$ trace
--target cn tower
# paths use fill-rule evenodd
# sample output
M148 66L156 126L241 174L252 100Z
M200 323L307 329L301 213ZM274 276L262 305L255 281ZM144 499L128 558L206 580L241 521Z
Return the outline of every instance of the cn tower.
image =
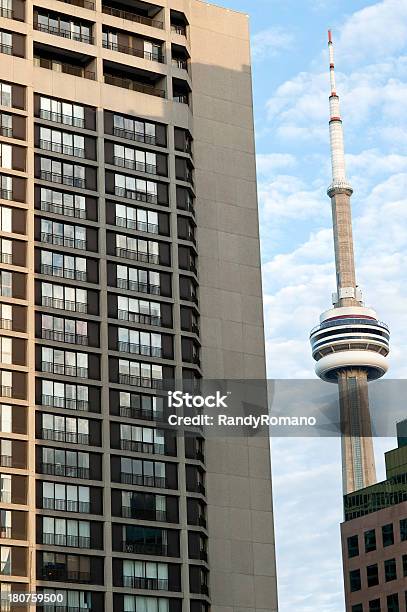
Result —
M378 319L375 311L364 306L361 291L356 282L351 214L351 197L353 189L346 177L343 130L335 79L334 55L332 37L330 30L328 36L331 93L329 98L330 114L329 128L332 171L332 182L327 192L331 200L335 257L337 290L332 296L333 307L323 313L320 317L320 324L312 330L310 337L313 358L316 362L316 373L321 379L338 385L342 436L342 459L343 493L347 494L375 483L376 476L369 405L368 382L382 377L388 369L387 360L390 336L388 327Z

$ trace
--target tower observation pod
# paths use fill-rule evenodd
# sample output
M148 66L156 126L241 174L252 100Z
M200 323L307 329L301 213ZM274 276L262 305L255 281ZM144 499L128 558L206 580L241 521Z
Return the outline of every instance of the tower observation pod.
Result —
M388 369L387 359L390 335L387 325L379 321L374 310L364 306L361 291L356 283L351 214L351 197L353 190L346 176L343 130L335 78L334 52L331 31L328 35L331 92L329 97L330 113L329 129L332 171L332 182L327 192L331 200L337 288L332 297L333 307L321 315L320 324L311 331L310 338L313 358L316 362L316 373L321 379L338 385L341 420L343 492L347 494L375 483L376 478L367 382L382 377Z

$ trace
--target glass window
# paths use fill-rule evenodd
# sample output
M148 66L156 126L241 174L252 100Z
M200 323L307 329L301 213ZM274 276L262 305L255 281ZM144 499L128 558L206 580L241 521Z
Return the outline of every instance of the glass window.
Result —
M393 557L393 559L385 560L384 564L385 574L385 581L387 582L398 579L397 578L396 561Z
M369 612L381 612L381 608L380 599L376 599L369 602Z
M12 86L9 84L2 82L0 82L0 101L1 105L9 107L13 106L12 105Z
M0 404L0 431L7 433L12 433L12 406L10 405Z
M382 527L382 535L383 545L384 547L389 546L394 544L394 539L393 524L391 523L383 526Z
M392 594L387 596L387 612L400 612L398 594Z
M376 534L374 529L370 530L369 530L364 533L365 545L365 552L367 553L376 550Z
M361 578L360 571L358 568L357 570L353 570L349 572L350 591L353 592L357 591L361 589Z
M400 537L401 541L407 541L407 518L400 520Z
M11 169L12 167L12 146L7 144L1 143L0 144L0 166L4 168Z
M8 207L2 206L0 206L0 227L1 231L8 232L12 233L12 209Z
M368 587L372 587L378 585L379 583L378 568L378 564L374 564L372 565L367 566L366 570L367 576L367 581Z

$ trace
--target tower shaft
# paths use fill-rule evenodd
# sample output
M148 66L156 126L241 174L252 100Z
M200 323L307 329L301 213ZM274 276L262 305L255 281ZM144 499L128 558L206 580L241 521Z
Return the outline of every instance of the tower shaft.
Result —
M339 307L348 306L357 306L361 304L357 299L357 290L354 257L353 235L352 231L351 210L350 195L349 190L340 188L335 188L331 196L331 200L335 257L337 292L337 298L334 305Z

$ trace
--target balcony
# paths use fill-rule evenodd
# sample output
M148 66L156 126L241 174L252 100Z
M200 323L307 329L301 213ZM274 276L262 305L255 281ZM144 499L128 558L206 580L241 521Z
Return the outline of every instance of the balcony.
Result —
M85 128L85 122L83 118L73 116L60 113L54 112L44 109L40 109L39 116L43 119L64 125L68 125L81 128Z
M56 71L62 73L92 80L96 80L96 74L91 68L94 64L94 57L87 55L73 52L66 49L56 48L52 46L35 42L33 51L34 59L34 66Z
M165 445L156 443L147 443L145 442L126 439L120 439L120 449L133 452L149 454L165 454Z
M0 127L0 134L5 137L11 138L13 135L13 131L12 127L11 127L4 125L1 124Z
M59 430L42 428L41 431L41 438L44 440L49 440L68 443L88 445L89 443L89 434L73 432L63 431Z
M49 498L42 497L42 509L61 511L82 513L89 514L91 509L90 502L86 502L71 500Z
M151 134L136 132L115 126L113 128L113 134L118 137L139 142L155 145L156 143L156 136Z
M172 23L171 26L171 32L172 32L177 35L186 37L187 33L187 30L185 25L184 24L180 24Z
M156 204L158 203L157 195L154 193L144 192L126 189L125 187L115 186L115 195L119 197L140 201Z
M161 8L143 3L146 9L142 9L141 3L132 3L131 7L124 4L117 5L115 6L111 6L106 3L103 3L102 8L103 13L126 20L163 30L164 24L162 21L155 18ZM127 10L131 8L133 10ZM156 14L151 15L152 13Z
M41 232L41 242L54 245L67 247L82 250L86 250L87 246L86 240L77 239L67 236L63 236L59 234L53 234Z
M58 564L53 567L48 566L44 566L39 568L39 580L52 581L73 582L84 583L89 583L91 579L91 575L90 572L83 572L75 570L68 570Z
M81 378L88 378L88 369L83 367L72 366L61 363L52 362L48 362L42 361L41 364L42 372L52 373Z
M60 534L52 533L43 533L42 538L42 544L49 545L68 547L83 548L91 548L91 542L90 537L79 536L75 535Z
M2 397L7 397L11 398L13 389L11 386L1 385L0 386L0 392Z
M71 175L63 175L59 173L52 172L44 170L40 170L40 179L47 181L79 188L86 189L86 182L84 178L79 177L75 177Z
M104 83L120 87L158 97L165 98L165 91L157 88L148 84L141 83L141 82L124 77L118 76L112 74L104 73Z
M142 345L129 342L122 341L118 341L118 351L123 352L158 358L162 356L162 348L149 345Z
M159 259L159 255L155 254L151 254L143 252L137 251L132 250L119 247L116 247L115 252L116 257L124 258L134 260L139 262L157 264L157 266L160 262Z
M82 158L86 157L85 156L85 149L63 144L62 143L41 139L39 143L39 148L46 151L51 151L57 153L61 153L65 155Z
M91 10L95 10L95 6L94 2L87 0L61 0L61 1L74 6L77 6Z
M0 16L5 18L12 19L14 18L14 14L12 9L6 7L0 6Z
M157 175L157 169L156 165L149 164L129 159L122 158L120 157L114 156L113 160L113 164L116 166L145 173Z
M162 477L146 475L121 472L120 477L120 482L123 484L143 486L153 487L158 488L167 488L166 478Z
M12 531L11 527L1 526L0 527L0 538L3 539L10 539L12 536Z
M86 303L76 302L51 297L47 296L42 296L42 305L45 306L60 310L65 310L70 312L87 313L88 307Z
M161 63L165 63L164 56L162 53L145 51L144 50L119 44L113 43L109 41L103 40L102 44L104 48L112 50L118 52L123 53L144 59L151 61L155 61Z
M41 395L41 405L49 407L62 408L81 411L89 411L89 403L87 400L83 400L61 397L62 396Z
M11 55L13 54L13 49L12 45L8 45L3 43L0 43L0 53Z
M159 556L167 556L167 545L159 543L146 543L134 542L122 541L121 548L124 553L128 553L144 555Z
M165 90L160 88L160 84L165 85L165 77L161 74L115 63L110 61L104 60L103 65L105 83L116 86L161 98L165 98Z
M132 291L143 293L147 293L156 295L160 295L161 289L159 285L154 285L126 279L122 278L117 278L116 284L118 288L125 289Z
M146 377L142 377L128 374L119 373L119 383L131 386L141 387L143 388L162 389L163 387L163 379L151 379Z
M157 590L163 590L168 591L169 587L168 579L148 578L144 577L130 576L123 576L123 586L132 588L136 589ZM176 588L171 590L177 590Z
M96 76L95 72L87 70L83 67L68 63L64 62L57 62L47 58L41 58L37 56L34 56L34 64L40 67L75 76L91 80L95 80Z
M154 521L167 522L167 515L166 511L162 510L148 509L139 509L128 506L122 506L121 511L121 516L124 518L136 519L141 520Z
M13 194L12 190L9 190L4 188L0 188L0 197L1 199L12 200L13 198Z
M0 455L0 466L3 467L13 467L13 463L12 456L6 455Z
M121 217L115 216L115 226L121 227L129 229L133 229L137 231L154 234L159 234L159 227L157 224L153 224L128 218Z
M84 346L88 346L88 336L56 330L42 328L41 332L41 336L43 339L52 340L58 342L62 342L72 344L76 344Z
M42 463L40 465L40 473L48 475L68 477L70 478L89 479L90 477L90 470L89 468L74 466L64 464Z
M2 252L0 252L0 263L7 264L12 264L12 253Z
M88 44L94 44L94 40L93 37L87 34L79 33L69 30L61 28L55 27L34 21L34 29L43 32L79 42L82 42Z
M41 274L52 276L60 277L70 279L81 281L87 281L87 275L86 271L83 271L53 266L49 264L41 264L40 270Z
M7 330L12 330L12 319L8 319L2 318L0 320L0 329Z
M149 315L131 312L124 310L118 309L118 320L122 320L146 325L157 326L161 326L161 317L152 315Z
M119 406L119 412L120 416L128 418L149 420L152 421L162 421L164 418L164 413L161 411L154 411L151 409L145 409L140 407L132 406Z

